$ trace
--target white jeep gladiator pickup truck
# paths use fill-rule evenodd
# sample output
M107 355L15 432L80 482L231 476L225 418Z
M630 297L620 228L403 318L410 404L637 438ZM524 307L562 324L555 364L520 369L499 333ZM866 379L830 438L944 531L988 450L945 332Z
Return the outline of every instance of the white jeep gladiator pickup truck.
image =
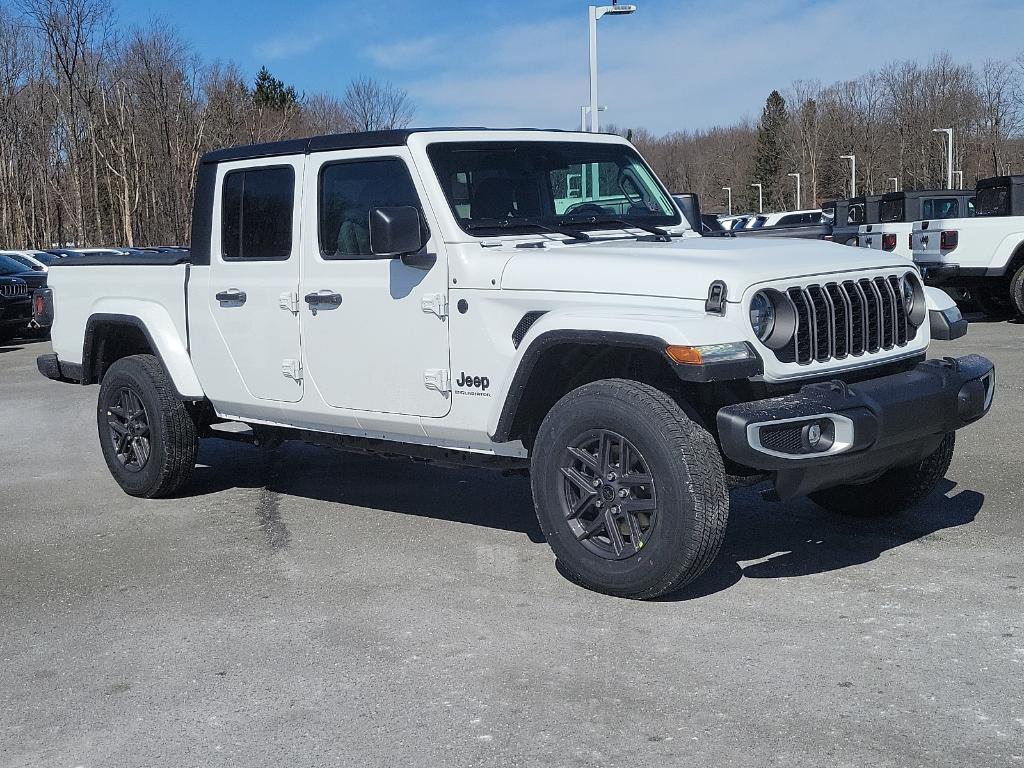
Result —
M974 217L950 219L925 219L914 224L912 238L913 256L927 284L967 291L982 311L993 317L1024 316L1024 176L1006 176L983 179L977 182Z
M859 230L858 243L860 247L887 251L908 259L913 259L912 233L914 222L925 220L955 219L973 216L974 190L915 190L886 193L879 202L878 223L862 225Z
M529 472L540 525L559 560L585 586L621 596L651 599L691 581L711 564L725 535L730 487L769 479L782 500L808 494L826 509L855 514L892 514L921 500L947 471L956 430L984 416L993 401L994 369L982 356L925 360L931 338L963 335L967 326L948 297L925 287L913 265L898 257L811 241L706 239L689 230L667 191L629 143L616 136L547 131L443 130L348 134L221 150L205 155L198 170L191 254L67 258L51 270L49 288L35 299L38 320L52 326L53 353L38 358L40 372L53 379L100 385L97 418L100 446L112 475L127 493L148 498L176 492L192 472L199 438L225 436L224 422L245 422L258 445L294 438L343 449Z

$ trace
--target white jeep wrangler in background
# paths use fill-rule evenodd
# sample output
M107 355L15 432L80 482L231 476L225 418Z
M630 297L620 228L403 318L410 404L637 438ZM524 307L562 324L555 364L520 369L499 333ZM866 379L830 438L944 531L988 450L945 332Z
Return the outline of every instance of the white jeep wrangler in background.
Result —
M911 239L913 257L928 284L969 292L971 298L984 313L995 318L1024 317L1024 176L1005 176L978 180L973 215L957 218L928 218L914 223Z
M892 514L924 498L948 469L956 431L987 413L994 393L994 366L981 356L926 361L930 338L961 336L967 328L948 296L924 286L914 265L890 254L812 241L705 239L689 230L664 187L628 142L616 136L543 131L418 130L331 136L215 151L203 158L197 180L191 255L69 257L51 269L48 289L36 297L37 321L52 325L53 353L39 357L40 372L54 379L100 385L97 414L100 445L112 475L127 493L148 498L172 493L188 481L201 437L227 436L223 422L245 422L258 445L294 438L352 450L530 472L540 526L559 560L582 584L616 595L648 599L678 588L706 570L725 535L730 486L770 479L782 499L808 494L827 509L856 514Z

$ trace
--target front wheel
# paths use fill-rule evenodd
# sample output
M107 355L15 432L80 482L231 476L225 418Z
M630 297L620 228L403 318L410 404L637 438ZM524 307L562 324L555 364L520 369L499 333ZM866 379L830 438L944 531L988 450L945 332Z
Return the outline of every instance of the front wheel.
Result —
M113 477L128 495L147 498L166 496L179 489L189 478L194 468L198 447L196 426L159 360L154 355L133 355L115 361L104 375L98 399L97 422L100 444L107 465Z
M540 525L558 560L577 582L595 590L628 598L649 599L674 591L702 574L715 558L725 534L729 501L721 457L711 435L688 417L676 402L661 390L631 380L610 379L587 384L565 395L546 415L535 441L531 467L532 489Z
M950 433L945 436L937 449L918 464L907 467L897 467L866 483L838 486L811 493L810 499L826 510L855 517L883 517L895 515L912 507L924 500L946 474L950 465L955 445L955 433Z

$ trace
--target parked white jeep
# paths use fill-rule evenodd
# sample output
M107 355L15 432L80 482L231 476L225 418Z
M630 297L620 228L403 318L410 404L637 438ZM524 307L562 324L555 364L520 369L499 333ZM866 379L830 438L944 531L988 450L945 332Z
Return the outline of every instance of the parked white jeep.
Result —
M654 598L694 579L711 564L725 535L730 487L770 479L781 499L807 494L829 510L865 515L896 513L927 496L950 464L956 430L984 416L993 401L994 367L981 356L925 361L930 338L963 335L967 327L949 298L924 286L915 267L899 257L813 241L707 239L689 230L667 191L629 143L616 136L540 131L420 130L332 136L216 151L203 158L197 178L191 254L67 258L51 270L50 288L37 298L38 320L52 324L53 353L39 358L39 369L50 378L100 385L97 414L100 444L111 473L127 493L148 498L173 493L188 480L200 438L225 436L222 422L245 422L259 445L293 438L345 449L530 472L537 514L552 549L575 579L595 589L635 598Z
M974 205L974 190L914 190L888 193L883 195L878 205L878 223L861 225L859 229L858 243L860 247L887 251L908 259L913 259L912 233L915 222L926 220L957 219L973 217Z
M984 179L977 182L974 217L951 219L927 219L914 223L912 236L913 256L928 284L967 291L978 306L987 314L994 317L1024 316L1024 176L1008 176Z

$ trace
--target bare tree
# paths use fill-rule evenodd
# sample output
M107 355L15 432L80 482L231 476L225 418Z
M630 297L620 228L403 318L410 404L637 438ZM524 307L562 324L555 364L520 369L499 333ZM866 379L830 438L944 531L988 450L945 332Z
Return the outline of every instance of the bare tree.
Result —
M366 131L400 128L408 127L414 117L415 111L407 92L388 83L382 84L371 78L363 76L353 80L349 85L343 98L342 105L345 117L355 130Z

